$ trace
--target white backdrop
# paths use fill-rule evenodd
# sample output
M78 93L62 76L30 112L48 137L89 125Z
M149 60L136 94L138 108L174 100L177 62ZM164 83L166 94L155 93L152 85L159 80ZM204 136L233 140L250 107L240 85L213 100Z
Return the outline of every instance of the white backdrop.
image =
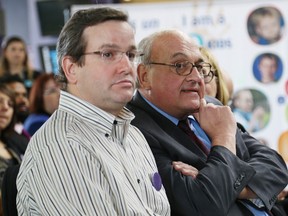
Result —
M136 30L136 42L138 42L144 37L151 33L161 29L170 28L176 28L182 30L196 39L202 45L210 48L223 69L230 74L234 82L235 91L247 88L258 91L266 97L269 105L269 116L266 127L252 134L257 138L265 139L270 147L276 149L284 158L288 163L288 73L287 69L288 65L288 40L287 31L288 19L287 15L288 7L288 1L283 0L263 1L260 4L258 0L238 1L212 0L202 1L195 1L171 3L154 3L122 4L104 5L126 10L129 13L130 21ZM275 7L282 13L284 22L284 33L280 41L272 44L263 46L255 43L251 40L247 30L247 18L252 11L260 7ZM270 84L263 84L256 79L253 74L253 63L256 57L265 52L273 53L280 57L283 67L283 72L278 82ZM91 5L75 5L72 9L73 12L83 8L91 7Z

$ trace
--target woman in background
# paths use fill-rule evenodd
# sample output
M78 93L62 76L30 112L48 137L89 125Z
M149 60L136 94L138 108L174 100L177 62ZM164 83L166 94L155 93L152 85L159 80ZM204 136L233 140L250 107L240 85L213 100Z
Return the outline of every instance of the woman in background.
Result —
M14 126L16 121L15 104L15 99L14 94L8 87L3 84L0 84L0 186L2 182L3 175L7 167L11 165L18 164L21 162L23 156L26 149L28 143L28 139L24 136L20 135L14 130Z
M29 61L27 49L26 45L24 41L24 40L19 37L15 36L11 36L13 37L8 38L2 42L2 49L0 61L0 77L10 74L13 75L17 74L23 80L25 85L28 90L32 87L33 82L36 78L38 76L41 74L40 72L35 70L29 65Z
M16 121L16 105L14 92L4 84L2 82L0 85L0 186L1 190L0 197L1 197L0 206L1 206L0 215L9 215L13 212L17 215L16 204L15 199L17 191L15 185L11 179L7 179L6 174L8 169L20 166L22 159L28 144L29 140L26 136L19 134L14 130L14 128ZM13 174L13 178L16 182L17 173ZM2 207L2 202L3 204L3 210Z
M27 118L24 123L24 129L32 136L45 122L58 107L59 102L60 90L59 86L56 81L53 74L41 74L35 81L31 89L29 97L30 108L30 114Z
M201 47L200 46L200 51L205 62L207 62L211 64L212 68L211 70L214 74L213 78L212 79L209 83L205 83L205 94L216 98L220 101L223 103L221 104L227 105L233 92L233 87L232 82L228 75L223 73L220 68L215 58L207 48ZM231 90L228 89L229 86Z
M26 137L19 134L14 130L14 126L16 121L15 106L15 99L14 94L5 84L0 84L0 187L3 182L4 174L8 167L20 164L23 156L27 147L28 141ZM2 197L6 197L3 200L6 203L7 192L5 191L7 187L5 187L3 192L2 189L0 195L1 199L0 206L1 206L0 215L2 214L2 201Z

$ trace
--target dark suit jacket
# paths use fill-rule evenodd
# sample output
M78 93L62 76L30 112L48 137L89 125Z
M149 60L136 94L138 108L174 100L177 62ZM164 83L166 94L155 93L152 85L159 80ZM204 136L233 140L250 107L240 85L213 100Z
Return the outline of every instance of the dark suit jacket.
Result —
M20 164L12 166L11 166L7 168L5 172L3 181L2 186L2 200L3 212L3 216L16 216L18 215L17 211L16 202L17 190L16 185L16 181L20 166Z
M17 192L16 185L16 179L19 169L21 161L27 147L29 141L27 137L23 135L19 135L17 132L13 131L13 132L5 134L2 138L8 149L17 163L20 163L9 167L6 163L1 162L0 165L1 170L0 173L5 176L0 176L1 181L3 177L3 181L1 186L2 201L3 215L6 216L12 216L17 215L16 202L16 196Z
M172 210L172 215L183 216L199 215L208 216L247 216L251 214L241 203L237 198L244 187L249 186L261 199L269 210L273 207L277 196L287 184L288 180L286 165L282 158L277 153L277 152L262 144L248 134L238 130L236 135L237 145L237 157L224 147L218 146L212 147L208 157L192 142L188 136L169 120L154 109L137 92L132 100L127 106L136 116L132 123L141 130L148 142L155 157L156 161ZM179 172L175 171L171 165L172 161L181 161L197 168L199 173L196 179L183 175Z

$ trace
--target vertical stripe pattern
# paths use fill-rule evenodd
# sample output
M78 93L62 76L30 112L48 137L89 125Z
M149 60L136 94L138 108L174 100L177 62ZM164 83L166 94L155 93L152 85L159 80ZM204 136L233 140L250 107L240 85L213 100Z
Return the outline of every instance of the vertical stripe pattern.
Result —
M116 117L86 102L81 100L66 92L61 92L59 108L32 138L29 144L24 157L17 180L17 206L19 215L74 215L108 216L119 215L127 216L138 215L170 215L170 208L163 186L159 192L152 186L151 177L157 170L155 160L143 135L130 123L134 116L130 111L124 108L120 114Z

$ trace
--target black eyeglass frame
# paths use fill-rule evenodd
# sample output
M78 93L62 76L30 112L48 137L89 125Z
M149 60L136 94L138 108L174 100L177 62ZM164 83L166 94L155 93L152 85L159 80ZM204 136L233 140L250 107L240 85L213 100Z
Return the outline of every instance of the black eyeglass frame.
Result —
M194 66L195 67L203 80L204 80L205 84L206 84L210 83L213 79L215 75L215 72L210 69L212 69L212 65L211 64L206 62L196 63L197 64L187 61L184 62L192 65L191 69L190 69L189 73L182 73L182 74L178 72L177 68L178 66L176 65L180 63L179 62L172 64L164 63L154 62L150 62L147 64L152 65L150 64L158 65L162 65L167 66L174 67L177 74L181 76L187 76L191 74L193 70ZM209 67L209 71L208 74L205 74L201 72L201 69L204 67ZM202 67L199 71L198 67L200 66ZM207 78L210 78L208 81ZM205 64L204 66L202 65Z
M117 62L118 62L119 60L120 62L123 57L123 55L125 55L129 58L130 62L133 62L133 63L138 64L140 60L140 57L144 55L143 52L139 51L140 50L132 51L128 51L126 52L115 50L112 51L116 53L121 53L121 58L119 58ZM97 55L101 57L101 58L105 60L104 57L105 54L108 54L104 52L106 51L93 51L91 52L86 52L81 54L81 56L88 55ZM135 55L133 59L133 61L130 60L129 54L133 54Z
M206 75L204 75L204 80L205 84L206 84L210 83L213 79L214 77L218 77L214 74L216 73L210 69L209 73ZM209 78L209 80L205 79L208 78Z

